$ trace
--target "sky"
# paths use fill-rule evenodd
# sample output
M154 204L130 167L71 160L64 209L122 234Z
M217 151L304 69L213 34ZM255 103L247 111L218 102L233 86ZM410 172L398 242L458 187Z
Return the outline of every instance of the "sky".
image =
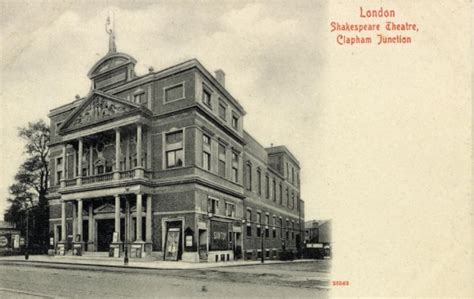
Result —
M47 120L48 110L73 100L76 94L86 95L91 85L86 73L107 52L108 40L104 28L106 18L112 11L115 16L118 51L128 53L137 60L136 70L138 74L145 74L150 66L159 70L192 58L197 58L209 70L223 69L226 74L226 87L240 102L248 113L244 121L245 129L265 146L284 144L296 155L302 166L302 197L306 204L307 217L326 219L323 200L318 199L318 159L307 147L316 148L318 144L312 140L318 125L319 93L318 87L324 50L318 43L321 25L317 22L325 12L324 5L302 1L290 8L278 2L227 2L217 5L211 2L188 1L178 2L97 2L78 1L80 2L1 2L1 91L0 98L2 106L1 134L10 140L0 145L2 160L0 190L0 211L5 209L5 200L8 196L8 188L17 169L23 160L20 140L16 137L17 128L37 119Z
M108 41L104 26L109 11L115 12L118 50L131 55L138 61L136 71L143 75L151 65L159 70L193 58L198 58L208 70L224 69L226 75L226 87L247 111L243 125L263 146L286 144L302 164L301 195L305 203L306 219L333 219L333 279L350 281L350 285L333 293L342 296L469 296L473 268L472 141L472 49L470 45L471 0L437 1L352 0L344 1L292 1L290 5L277 1L252 2L238 1L182 1L126 2L98 1L12 2L0 0L0 103L0 133L3 138L0 144L0 210L4 209L7 190L18 167L24 158L16 128L36 119L45 119L49 110L73 100L76 94L85 96L91 86L86 74L96 61L106 54ZM402 45L337 45L328 25L332 21L358 23L367 21L384 24L385 20L360 18L358 14L361 6L367 9L378 9L382 6L396 11L395 23L417 23L420 32L401 32L413 37L413 43Z

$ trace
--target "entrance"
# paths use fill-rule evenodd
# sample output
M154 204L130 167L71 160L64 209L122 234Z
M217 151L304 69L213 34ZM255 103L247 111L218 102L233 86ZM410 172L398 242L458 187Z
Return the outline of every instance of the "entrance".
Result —
M110 245L112 243L114 230L114 219L105 219L101 220L97 220L97 251L109 251Z
M199 236L198 245L199 255L200 261L207 261L208 258L207 253L207 231L205 230L199 229Z

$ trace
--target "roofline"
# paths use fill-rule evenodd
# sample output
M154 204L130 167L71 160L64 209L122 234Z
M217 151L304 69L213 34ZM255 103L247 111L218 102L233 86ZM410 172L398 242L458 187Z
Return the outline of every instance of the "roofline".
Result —
M280 153L285 153L295 162L298 167L300 167L300 164L298 160L285 145L280 145L278 146L268 147L264 149L267 151L268 155L272 155ZM275 152L270 153L269 150L275 150ZM282 150L279 150L280 149Z

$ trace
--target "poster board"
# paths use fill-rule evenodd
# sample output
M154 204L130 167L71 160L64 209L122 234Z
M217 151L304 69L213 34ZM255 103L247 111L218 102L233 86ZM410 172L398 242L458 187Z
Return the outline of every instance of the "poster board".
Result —
M178 258L179 245L180 233L180 229L178 228L169 228L167 232L165 248L165 260L176 261Z

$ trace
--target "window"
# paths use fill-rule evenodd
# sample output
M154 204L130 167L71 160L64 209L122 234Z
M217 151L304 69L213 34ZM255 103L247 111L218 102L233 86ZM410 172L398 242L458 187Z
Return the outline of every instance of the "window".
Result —
M262 186L260 185L262 184L261 179L261 173L260 169L257 169L257 187L258 195L261 195L262 191L261 193Z
M184 83L180 83L180 84L169 87L166 87L164 90L164 100L165 102L169 102L177 100L184 99L185 97Z
M213 198L209 197L208 200L208 213L217 214L218 214L219 210L219 204L218 199Z
M203 158L202 164L204 165L202 165L204 169L210 171L211 169L211 156L210 151L211 153L210 146L211 140L209 136L205 134L203 134L203 155L202 160Z
M56 185L59 185L61 181L63 178L63 173L62 169L63 165L63 159L62 157L58 157L56 160Z
M288 206L289 204L289 190L287 186L286 191L286 200L285 205Z
M250 237L252 236L251 221L251 210L247 209L246 214L247 230L247 236Z
M270 182L269 177L270 176L266 175L265 182L265 196L268 200L270 193Z
M203 151L203 168L206 170L210 171L210 166L211 162L210 164L211 155L207 152Z
M279 194L280 196L279 201L280 205L282 205L283 197L282 185L280 182L279 187Z
M247 184L247 188L250 192L252 189L252 167L250 163L249 162L246 166L247 170L247 179L246 186Z
M143 104L143 105L147 104L146 102L145 93L141 92L143 93L136 94L133 96L134 100L133 99L134 103L139 104Z
M235 217L235 205L231 203L226 203L226 208L225 206L226 212L226 216L231 217Z
M219 103L219 107L218 111L219 117L223 119L224 120L226 120L226 107L223 102Z
M289 223L289 220L286 220L286 240L290 239L289 238L289 225L290 227Z
M267 213L265 216L265 237L268 238L269 238L269 216Z
M166 134L165 140L166 142L166 167L169 168L179 167L183 166L184 157L183 144L183 131L179 131L175 132Z
M219 162L218 165L218 172L219 176L224 177L226 176L226 149L224 145L223 144L219 144L218 151Z
M232 180L237 183L238 181L238 154L235 152L233 152L232 155Z
M238 118L238 116L234 114L232 117L232 126L234 129L238 129L239 116Z
M295 230L295 225L294 221L292 221L292 225L291 238L293 240L295 239L295 235L294 228Z
M276 201L276 183L275 179L273 179L272 184L273 197L273 201Z
M202 102L209 107L212 108L211 103L211 92L209 91L205 88L203 88L202 98Z
M273 223L272 236L274 238L276 238L276 218L274 215L273 219Z
M291 179L293 185L294 183L294 169L292 166L291 171Z
M257 220L256 218L257 226L257 237L260 237L261 235L261 214L259 211L257 214Z
M292 209L295 209L295 195L293 191L292 192L292 205L291 203Z
M283 238L283 222L282 218L279 219L280 233L280 238Z

